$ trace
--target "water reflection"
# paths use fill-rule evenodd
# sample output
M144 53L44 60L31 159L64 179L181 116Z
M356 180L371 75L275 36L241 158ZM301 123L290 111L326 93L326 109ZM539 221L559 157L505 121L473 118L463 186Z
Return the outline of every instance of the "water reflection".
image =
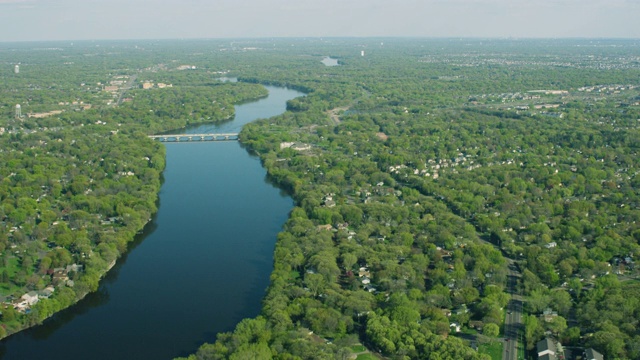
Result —
M167 166L160 195L161 206L155 216L101 283L99 291L89 295L79 303L49 319L42 325L9 337L0 343L0 357L11 359L166 359L192 353L204 342L215 341L215 333L231 330L242 318L257 316L272 267L275 238L293 205L292 200L268 179L258 157L252 156L235 141L167 144ZM241 126L258 118L266 118L285 112L286 101L302 94L291 90L269 87L269 98L236 107L236 117L232 122L216 125L205 125L215 132ZM188 131L204 131L196 128Z

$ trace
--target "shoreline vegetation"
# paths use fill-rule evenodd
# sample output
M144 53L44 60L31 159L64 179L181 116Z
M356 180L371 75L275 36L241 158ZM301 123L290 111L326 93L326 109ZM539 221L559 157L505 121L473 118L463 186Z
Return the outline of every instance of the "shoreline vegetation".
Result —
M69 105L62 101L60 106L72 108L52 113L60 117L26 115L4 120L0 142L5 150L1 153L3 202L0 209L3 227L10 230L0 240L4 264L1 299L3 303L0 339L41 323L58 312L77 303L100 286L100 282L157 211L157 202L165 160L165 147L145 135L202 123L220 123L233 118L233 104L264 98L268 93L263 86L212 81L205 84L184 86L179 83L167 88L144 89L145 82L127 84L135 75L112 75L106 79L118 90L111 90L114 95L125 99L120 105L110 105L107 97L101 106L94 102L105 93L106 85L89 92L94 104L88 105L88 101L75 101ZM47 61L36 57L31 68L43 78L36 76L30 81L46 83L60 80L46 75ZM29 86L18 79L11 79L7 84L19 89ZM37 103L23 108L28 111L42 106ZM24 102L19 96L11 102ZM34 55L26 51L25 57Z
M301 61L284 73L276 63L292 60L274 55L273 66L263 59L265 69L243 79L303 89L309 95L288 101L288 113L249 124L242 131L243 145L259 156L270 177L293 196L296 205L276 242L273 271L260 316L242 321L232 332L218 334L216 343L204 344L196 353L183 359L344 359L358 357L363 348L379 358L426 359L489 359L485 342L516 340L525 351L531 351L543 338L584 349L591 346L611 357L636 358L639 354L633 344L638 337L633 319L602 322L616 310L607 310L608 290L619 300L638 295L638 286L611 272L612 265L633 272L633 254L638 254L638 210L628 208L639 201L633 190L639 164L627 156L637 153L638 90L634 82L640 70L627 62L634 58L630 48L620 51L620 59L605 65L583 60L599 58L605 53L575 51L559 54L557 48L572 41L522 43L501 40L487 45L470 41L471 50L443 41L403 40L359 57L352 41L338 40L326 45L341 61L340 68L319 68ZM523 298L526 313L514 334L506 334L505 319ZM612 227L607 217L623 208L624 220ZM584 207L590 220L582 220L574 210ZM632 300L625 305L630 309L639 309ZM331 112L348 106L346 114ZM545 59L549 52L559 61ZM479 352L469 346L480 342Z
M151 212L163 164L162 147L147 140L145 134L172 127L177 118L202 119L229 111L230 103L204 101L218 88L220 97L252 93L262 87L250 83L275 84L301 90L308 95L288 101L286 114L245 125L240 134L243 146L259 156L270 178L291 194L296 204L276 241L271 278L259 317L242 320L233 331L221 334L186 359L348 359L354 356L402 359L489 359L484 341L511 341L532 355L539 341L581 349L592 348L609 358L640 359L638 316L640 312L637 259L640 253L640 133L640 96L637 40L568 40L368 39L278 39L157 42L150 53L124 52L105 80L105 72L72 76L68 83L35 81L54 69L69 73L62 65L50 64L32 79L15 80L6 70L1 79L17 92L4 92L7 133L1 136L0 193L8 235L3 241L6 261L7 277L21 279L24 285L42 289L39 255L49 241L55 244L47 270L77 264L89 270L96 261L82 258L83 252L108 264L127 243L109 232L89 237L89 229L111 220L120 227L141 225ZM173 84L172 88L137 89L127 93L120 107L71 111L26 122L10 117L18 102L30 113L60 110L51 106L72 89L79 102L108 101L105 90L87 90L77 84L117 81L123 69L137 69L138 83ZM74 60L95 67L114 54L98 52L94 61L93 50L78 53ZM210 79L228 70L243 77L237 87L222 87ZM44 179L38 161L44 158L56 166ZM105 205L86 198L92 192L113 197ZM328 67L319 62L326 54L340 60L340 66ZM29 52L16 51L6 60L15 63ZM98 287L85 273L78 285ZM90 218L95 212L108 214L108 219ZM149 53L163 60L153 65ZM36 229L43 222L46 226L42 236ZM33 312L22 319L38 319ZM17 195L16 188L31 190Z

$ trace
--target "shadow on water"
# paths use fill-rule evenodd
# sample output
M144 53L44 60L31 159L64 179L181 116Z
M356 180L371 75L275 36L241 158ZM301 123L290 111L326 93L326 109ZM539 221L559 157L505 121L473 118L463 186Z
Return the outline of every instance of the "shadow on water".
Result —
M0 341L0 358L2 358L6 352L5 343L14 337L23 337L32 338L36 340L45 340L59 329L79 316L84 314L93 308L101 306L109 302L110 296L108 289L108 285L116 282L121 268L125 265L129 254L143 242L145 238L152 234L157 228L156 215L149 221L140 233L135 236L133 241L128 244L127 250L117 261L113 268L109 270L101 280L98 290L90 293L77 303L55 314L51 317L43 321L43 323L8 337Z
M240 320L259 314L269 282L276 236L293 205L288 191L259 166L258 155L229 142L214 144L202 142L197 145L172 145L171 151L167 151L167 169L163 172L158 211L139 235L128 245L128 249L101 281L98 291L88 295L80 302L48 319L41 325L14 335L0 342L0 358L17 358L84 359L90 353L97 359L169 358L192 354L202 343L215 341L217 333L231 331ZM272 97L269 101L261 100L237 110L238 118L220 127L220 123L204 126L212 132L230 131L258 118L273 116L285 111L285 101L300 94L270 87ZM207 132L192 127L190 131Z

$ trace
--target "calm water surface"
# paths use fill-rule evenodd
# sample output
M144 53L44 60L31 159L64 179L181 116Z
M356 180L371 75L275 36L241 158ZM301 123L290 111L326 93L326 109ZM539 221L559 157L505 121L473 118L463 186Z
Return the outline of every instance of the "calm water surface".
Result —
M326 66L339 66L339 64L338 59L336 59L329 57L325 57L321 62Z
M261 300L268 284L275 239L293 205L292 200L265 179L266 174L257 157L251 156L236 141L226 142L203 142L167 144L167 165L161 190L159 211L141 235L104 279L98 292L88 295L83 301L48 320L42 325L9 337L0 343L0 356L4 359L169 359L194 352L202 343L214 341L216 333L230 330L243 318L256 316L260 310ZM236 119L220 125L205 125L185 130L191 133L239 131L243 125L256 119L272 117L285 111L286 101L304 94L291 90L268 86L270 93L268 98L236 107Z

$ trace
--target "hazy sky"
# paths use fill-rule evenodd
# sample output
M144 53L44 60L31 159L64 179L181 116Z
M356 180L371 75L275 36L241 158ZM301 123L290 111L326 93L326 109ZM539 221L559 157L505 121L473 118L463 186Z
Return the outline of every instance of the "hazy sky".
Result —
M141 39L263 37L396 36L440 37L607 37L640 38L640 0L0 0L0 41L107 39Z

